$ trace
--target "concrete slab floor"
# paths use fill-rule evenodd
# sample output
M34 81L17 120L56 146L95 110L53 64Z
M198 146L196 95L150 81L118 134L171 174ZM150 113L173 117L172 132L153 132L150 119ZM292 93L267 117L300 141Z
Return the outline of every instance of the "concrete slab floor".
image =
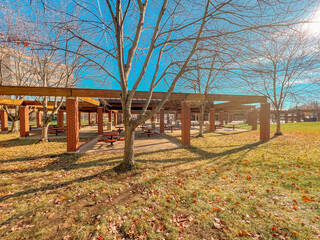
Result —
M146 151L162 149L172 149L181 147L181 142L175 138L171 136L164 134L156 134L149 137L145 134L141 134L142 132L139 127L135 134L135 151ZM97 126L85 126L80 129L79 134L79 138L93 138L93 139L79 148L78 153L91 153L105 151L122 152L124 147L124 141L118 141L113 144L102 142L97 142L102 136L97 136ZM248 130L236 128L234 131L232 128L220 128L215 132L231 132L248 131ZM33 129L32 132L34 135L30 136L31 139L41 139L41 128L39 129ZM59 135L49 134L49 139L62 139L66 138L66 133L59 133ZM191 134L196 134L199 130L199 126L195 121L191 127ZM159 131L159 123L156 123L157 130L155 131ZM180 129L173 132L180 132L181 126L175 128ZM110 131L105 126L104 133ZM124 132L120 133L120 137L124 137ZM164 131L169 134L172 132L169 130Z
M135 136L135 151L146 151L164 149L171 149L178 148L181 146L180 142L173 137L163 134L156 134L149 137L145 134L141 134L141 131L136 131ZM118 141L113 144L102 142L97 141L103 136L99 136L94 139L88 143L79 148L79 153L90 153L106 151L118 152L122 152L124 148L124 141ZM124 133L122 132L119 137L124 137Z

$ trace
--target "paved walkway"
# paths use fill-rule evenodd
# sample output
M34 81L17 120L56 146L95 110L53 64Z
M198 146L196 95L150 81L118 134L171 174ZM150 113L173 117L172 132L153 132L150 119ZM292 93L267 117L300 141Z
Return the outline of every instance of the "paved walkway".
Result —
M135 151L146 151L162 149L172 149L181 147L181 142L176 139L175 137L164 134L156 134L149 137L145 134L141 134L141 131L136 131L135 136ZM80 139L81 138L93 139L80 147L78 151L80 153L89 153L105 151L122 152L124 147L124 141L118 141L113 144L102 142L97 141L102 137L97 135L97 126L85 126L80 129L79 134ZM249 130L241 129L237 128L233 130L232 128L220 128L215 132L232 132L247 131ZM33 134L29 137L35 139L40 139L41 135L41 129L33 129ZM49 134L49 139L62 139L66 138L66 133L59 133L59 135ZM199 126L195 121L194 125L192 122L191 133L197 133L199 130ZM105 126L104 133L110 131ZM120 133L120 137L124 137L124 132ZM180 129L178 126L179 130L173 130L180 133ZM157 130L159 127L159 123L157 123ZM166 130L167 133L170 133L170 130ZM37 135L32 135L35 133Z
M140 131L136 131L135 136L135 151L146 151L162 149L171 149L178 148L181 146L180 142L173 137L169 136L165 134L156 134L149 137L143 133L142 135ZM84 145L79 149L79 153L89 153L105 151L122 152L124 148L124 141L118 141L113 144L102 142L97 142L102 136L98 136L90 142ZM124 137L124 133L120 133L120 137Z

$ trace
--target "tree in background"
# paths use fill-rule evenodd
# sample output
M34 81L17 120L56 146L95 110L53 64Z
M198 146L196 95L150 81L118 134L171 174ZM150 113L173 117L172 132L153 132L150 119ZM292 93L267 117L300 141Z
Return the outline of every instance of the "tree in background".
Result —
M68 32L57 32L53 38L39 41L34 41L35 45L35 49L32 51L34 63L35 72L39 81L38 85L44 87L61 87L65 88L74 86L79 80L85 76L83 72L86 66L86 61L82 61L80 56L83 50L85 45L82 41L78 41L76 45L74 40L71 45L69 38ZM64 97L42 97L38 99L42 106L43 111L42 122L42 134L40 142L44 142L48 141L48 128L54 117L63 104L65 99ZM64 51L59 50L61 41L64 45Z
M27 39L29 39L28 31L31 25L25 21L20 11L14 11L8 8L2 8L2 20L0 34L0 85L30 86L36 86L34 69L29 67L29 63L30 59L25 57L29 52ZM8 106L4 106L5 111L7 112L12 125L10 132L15 133L19 131L19 107L15 106L9 109ZM24 100L25 96L15 96L14 98L18 100ZM30 115L33 111L33 109L29 113Z
M12 60L8 62L9 66L6 65L6 61L3 61L3 67L10 71L10 76L14 77L13 81L6 81L6 85L27 86L58 87L73 87L80 79L85 77L84 71L87 61L80 58L85 46L84 42L77 39L71 39L68 31L64 31L60 28L55 28L47 23L54 21L65 16L62 15L40 15L41 11L31 20L25 15L19 12L15 13L12 9L6 8L4 17L8 18L7 23L7 41L4 41L3 53L3 57L10 55L14 62L12 66ZM42 97L37 99L42 106L43 113L42 118L42 136L40 142L48 141L48 128L53 118L64 102L64 97ZM15 111L8 115L12 121L13 125L12 129L18 130L18 126L17 122L19 118L18 106L17 105ZM21 100L25 98L24 96L15 96ZM11 19L19 19L19 21L14 21ZM22 23L25 28L20 28Z
M239 62L239 68L235 73L237 77L234 83L241 87L238 81L239 77L242 81L253 93L265 96L269 99L275 111L276 121L277 126L275 135L282 135L281 129L280 114L286 100L290 97L294 97L300 90L296 85L303 84L307 84L311 83L314 76L314 72L319 70L319 49L312 38L308 37L305 33L286 29L285 31L273 32L256 35L253 41L243 41L241 47L243 49ZM254 37L251 34L250 39Z
M191 91L195 93L206 94L217 92L220 86L224 84L222 82L225 78L225 72L228 71L228 65L231 65L232 61L232 56L228 56L226 49L220 44L216 43L216 45L200 46L194 58L190 63L188 67L179 84L179 87L184 90ZM208 102L199 99L199 132L198 136L203 138L204 115Z

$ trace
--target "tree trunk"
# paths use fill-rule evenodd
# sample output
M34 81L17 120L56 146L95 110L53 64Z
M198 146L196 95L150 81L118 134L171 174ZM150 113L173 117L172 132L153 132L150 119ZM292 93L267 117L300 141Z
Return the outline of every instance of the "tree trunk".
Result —
M18 133L19 131L19 125L20 121L15 119L13 119L12 122L12 126L10 131L8 132L13 133Z
M48 130L50 123L50 122L48 123L43 123L42 130L42 134L41 138L39 142L48 142Z
M203 101L200 105L199 110L200 108L199 121L199 132L198 136L201 137L203 137L203 133L204 117L204 103Z
M48 136L48 129L53 118L53 114L52 112L48 118L47 114L48 115L47 103L45 100L45 105L43 105L43 109L42 124L43 122L42 131L42 135L40 140L38 141L41 142L47 142L49 141Z
M280 115L280 111L278 110L277 109L275 114L276 122L276 131L275 135L282 135L281 128Z
M135 129L132 127L128 125L126 126L125 127L125 138L124 155L123 160L120 165L119 164L116 168L117 171L128 171L132 170L135 166L134 153L134 145Z

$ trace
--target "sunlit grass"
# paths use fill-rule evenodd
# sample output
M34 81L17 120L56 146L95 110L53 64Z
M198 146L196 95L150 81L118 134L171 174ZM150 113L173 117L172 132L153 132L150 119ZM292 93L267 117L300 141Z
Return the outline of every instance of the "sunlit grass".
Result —
M20 140L17 135L0 134L0 239L28 238L33 239L111 239L118 238L135 239L139 238L160 239L211 239L238 239L242 238L267 239L318 239L320 234L319 186L320 178L320 123L291 123L283 125L284 135L273 139L266 143L259 142L259 131L242 132L218 133L206 133L204 138L197 138L195 133L191 141L192 146L186 149L164 150L136 154L137 169L129 173L117 174L112 170L121 160L121 154L106 153L83 155L65 154L66 142L55 142L36 144L31 140ZM273 135L276 126L271 125ZM172 134L178 138L180 134Z

